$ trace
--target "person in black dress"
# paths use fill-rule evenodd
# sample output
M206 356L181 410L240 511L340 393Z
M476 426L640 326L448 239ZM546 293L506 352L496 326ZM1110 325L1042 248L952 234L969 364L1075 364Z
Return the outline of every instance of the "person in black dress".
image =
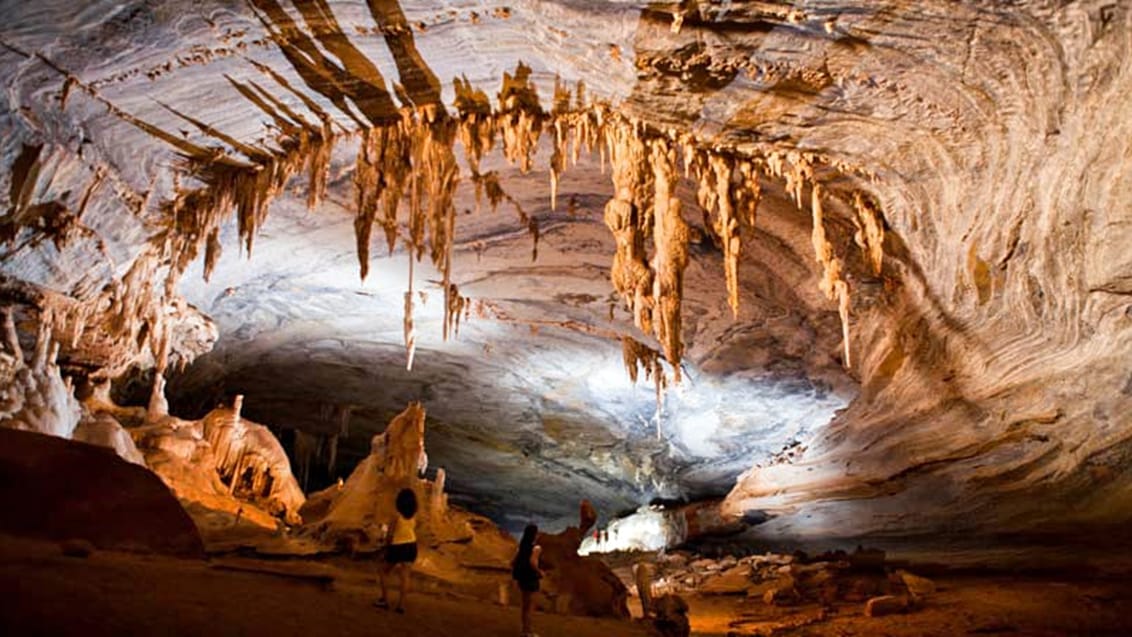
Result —
M521 592L521 637L538 637L531 630L531 614L533 603L533 595L540 590L540 580L543 574L539 566L539 559L542 548L535 543L539 528L534 524L528 524L524 531L520 541L518 551L512 563L512 577L517 582Z

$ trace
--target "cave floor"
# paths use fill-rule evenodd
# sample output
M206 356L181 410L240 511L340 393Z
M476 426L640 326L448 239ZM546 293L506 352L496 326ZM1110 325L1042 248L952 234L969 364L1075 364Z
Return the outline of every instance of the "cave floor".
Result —
M324 564L224 557L201 560L176 559L159 555L96 551L86 558L64 557L57 543L0 537L0 635L298 635L456 635L470 637L518 634L517 609L441 592L425 576L415 579L419 590L410 596L405 616L372 607L376 592L373 576L355 568L350 578L336 578L332 588L324 586L317 576ZM706 637L738 637L747 635L850 636L997 635L1001 636L1132 635L1132 580L1125 578L1095 578L965 573L933 577L938 589L919 609L906 614L874 618L865 617L862 604L773 606L738 595L687 595L693 634ZM641 624L536 613L535 626L541 636L617 637L647 634ZM291 574L284 576L268 573L276 567Z
M892 637L972 635L993 635L1001 637L1132 636L1132 582L1110 580L1092 581L966 575L934 579L939 588L916 610L903 614L872 618L865 616L861 603L846 603L823 607L817 604L782 607L767 606L760 600L749 600L740 596L687 595L693 634L702 637L738 637L751 635Z
M356 636L430 636L491 637L519 634L518 609L432 592L420 592L409 595L404 616L371 606L378 593L374 583L364 586L352 580L327 590L314 579L304 579L215 567L234 560L188 560L152 555L97 551L85 558L64 557L58 544L0 537L0 635L164 636L175 635L310 637L321 635ZM534 624L540 636L627 637L646 634L640 625L628 622L535 613ZM257 560L267 566L273 562Z

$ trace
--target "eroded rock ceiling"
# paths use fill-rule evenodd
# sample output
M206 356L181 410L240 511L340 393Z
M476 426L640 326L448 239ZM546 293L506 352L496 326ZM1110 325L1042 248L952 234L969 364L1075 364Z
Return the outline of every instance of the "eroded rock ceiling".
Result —
M647 4L632 2L397 3L392 1L94 2L81 9L50 1L3 4L2 220L4 294L17 308L24 340L46 323L61 341L60 366L73 376L118 377L132 369L167 371L172 409L196 415L239 392L247 415L280 431L298 464L320 446L316 469L333 478L369 451L368 439L410 400L425 401L432 465L445 467L454 498L508 522L569 520L582 494L610 513L656 498L730 494L727 511L770 513L763 535L821 537L881 534L1056 531L1125 522L1132 511L1126 462L1132 430L1132 181L1132 9L1120 2L918 3L780 2ZM343 469L326 468L332 438ZM657 413L656 370L668 385ZM625 371L645 366L634 385Z

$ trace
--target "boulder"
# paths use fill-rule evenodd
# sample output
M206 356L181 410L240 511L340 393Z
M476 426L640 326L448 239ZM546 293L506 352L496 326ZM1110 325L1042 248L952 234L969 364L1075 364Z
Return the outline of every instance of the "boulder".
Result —
M687 616L688 606L684 599L674 594L667 594L655 599L655 616L649 627L649 637L688 637L690 633L690 624Z
M203 556L203 547L197 528L171 492L154 473L141 466L127 462L109 449L42 434L0 428L0 472L5 477L0 482L0 509L6 512L0 519L0 532L65 542L79 537L96 548L143 550L185 556Z
M577 527L570 527L558 534L540 534L537 541L542 547L540 564L546 573L545 583L547 595L556 598L555 609L559 612L578 615L612 617L626 619L630 617L627 603L629 590L604 562L597 557L579 556L577 552L584 533Z
M800 598L795 579L791 576L787 575L782 577L775 581L768 584L763 591L762 596L764 603L771 605L786 605L798 602Z

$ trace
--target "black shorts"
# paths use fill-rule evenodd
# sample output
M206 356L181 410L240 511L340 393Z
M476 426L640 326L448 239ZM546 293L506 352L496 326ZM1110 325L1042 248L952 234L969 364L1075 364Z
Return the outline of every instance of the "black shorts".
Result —
M408 563L414 563L417 557L417 544L414 542L402 544L394 544L387 547L385 551L384 561L389 564Z
M540 591L540 578L536 576L531 577L527 576L525 577L515 578L521 591L533 593Z

